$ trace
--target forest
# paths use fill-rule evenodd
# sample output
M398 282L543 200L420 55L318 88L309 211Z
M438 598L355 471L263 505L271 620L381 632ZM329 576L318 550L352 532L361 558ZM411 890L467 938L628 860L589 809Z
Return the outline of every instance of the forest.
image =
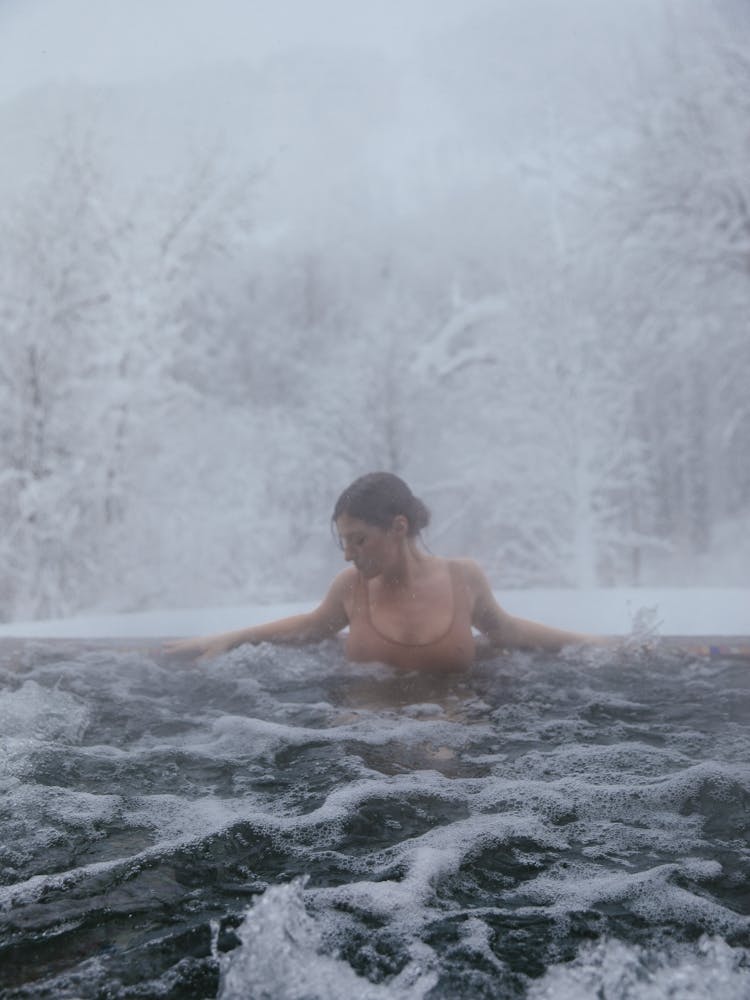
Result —
M601 94L596 115L569 114L565 92L536 101L532 120L505 131L508 75L494 54L496 7L425 46L421 63L407 70L361 52L309 47L256 66L215 67L159 84L41 86L0 104L4 153L0 166L0 510L3 528L0 621L24 620L98 609L117 611L315 598L342 560L328 525L340 489L365 470L388 469L403 475L434 512L426 542L435 553L476 557L497 588L658 585L750 585L750 16L730 2L697 6L633 73L626 96Z

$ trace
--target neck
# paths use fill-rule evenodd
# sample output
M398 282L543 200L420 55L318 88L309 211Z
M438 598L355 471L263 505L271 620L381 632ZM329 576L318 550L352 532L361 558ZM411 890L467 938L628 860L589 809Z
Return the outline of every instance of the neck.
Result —
M382 584L389 589L395 590L409 588L416 577L420 576L424 569L425 562L428 557L419 549L415 540L407 538L401 551L392 565L387 568L381 575Z

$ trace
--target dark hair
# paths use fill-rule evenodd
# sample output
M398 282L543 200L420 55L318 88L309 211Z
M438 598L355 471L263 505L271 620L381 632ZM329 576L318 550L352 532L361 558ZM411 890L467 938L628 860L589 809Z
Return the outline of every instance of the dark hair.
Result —
M335 505L332 517L332 523L336 521L340 515L345 514L381 528L389 528L397 515L403 515L408 521L408 536L417 536L430 522L430 512L424 503L414 495L408 485L396 475L386 472L375 472L361 476L342 492Z

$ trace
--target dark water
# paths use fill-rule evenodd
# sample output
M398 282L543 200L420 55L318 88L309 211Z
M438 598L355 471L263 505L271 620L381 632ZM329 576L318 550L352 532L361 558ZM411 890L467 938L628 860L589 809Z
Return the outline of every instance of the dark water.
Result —
M345 664L337 648L240 650L210 665L172 666L144 652L35 642L0 646L0 995L4 998L375 998L558 998L748 1000L750 990L750 665L667 652L611 651L555 657L517 654L482 663L468 681L436 681Z

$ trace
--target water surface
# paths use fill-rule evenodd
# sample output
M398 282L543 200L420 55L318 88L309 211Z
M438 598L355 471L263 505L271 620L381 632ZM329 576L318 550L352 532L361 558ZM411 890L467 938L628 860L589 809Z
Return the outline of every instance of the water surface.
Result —
M750 997L750 666L739 662L664 651L613 650L550 656L519 653L482 662L468 679L436 680L346 663L334 643L306 649L243 648L208 665L175 665L142 648L40 641L6 641L0 648L0 993L5 998L371 998L699 998Z

